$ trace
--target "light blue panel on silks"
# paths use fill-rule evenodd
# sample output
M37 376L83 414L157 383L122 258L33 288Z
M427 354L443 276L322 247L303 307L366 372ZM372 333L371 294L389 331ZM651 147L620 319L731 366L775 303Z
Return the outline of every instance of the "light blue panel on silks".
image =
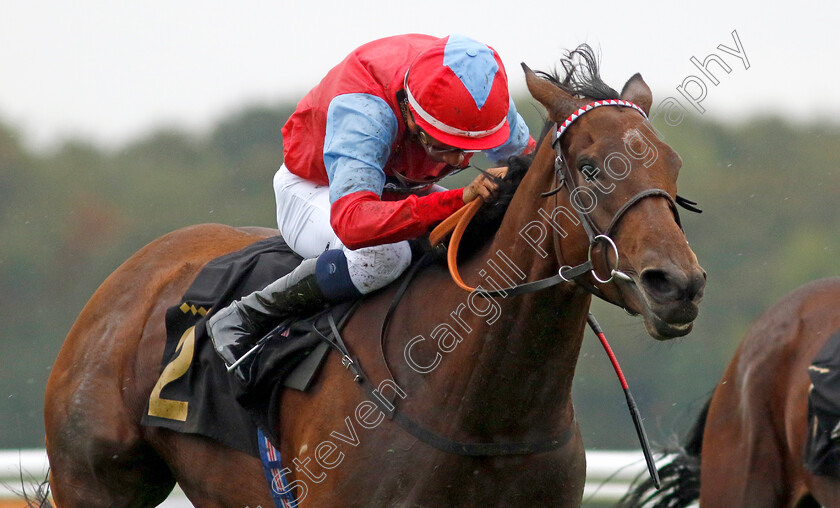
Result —
M459 78L473 98L479 110L482 108L490 94L495 75L499 68L492 50L487 46L470 38L459 35L450 35L444 51L444 65L449 67Z

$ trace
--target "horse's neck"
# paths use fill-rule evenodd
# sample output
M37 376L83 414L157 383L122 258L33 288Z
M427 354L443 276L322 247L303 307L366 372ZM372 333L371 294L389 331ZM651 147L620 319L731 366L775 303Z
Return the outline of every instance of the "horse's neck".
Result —
M555 426L568 424L573 413L571 402L572 379L580 348L590 297L571 284L564 284L527 295L495 298L494 312L475 312L465 320L473 330L458 351L459 361L448 362L448 376L468 376L469 381L462 385L463 391L458 416L466 426L485 431L540 434ZM552 183L540 181L537 175L528 175L522 183L497 234L490 245L464 265L462 272L475 280L478 275L484 288L502 287L552 276L559 269L553 235L541 208L550 215L556 201L539 198L538 189ZM548 234L539 249L521 232L532 221L538 221ZM490 303L474 296L473 307L491 310ZM466 365L474 365L471 372L463 371Z

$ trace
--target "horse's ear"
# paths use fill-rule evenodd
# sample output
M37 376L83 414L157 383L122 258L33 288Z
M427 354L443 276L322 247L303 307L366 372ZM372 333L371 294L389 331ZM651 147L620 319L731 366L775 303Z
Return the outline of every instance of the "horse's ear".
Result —
M635 73L627 82L624 86L619 98L635 103L639 106L649 115L652 102L652 92L639 73Z
M569 115L580 107L580 101L576 99L546 79L540 77L524 63L521 63L526 76L526 84L532 96L538 101L548 110L550 118L555 122L561 122L566 119Z

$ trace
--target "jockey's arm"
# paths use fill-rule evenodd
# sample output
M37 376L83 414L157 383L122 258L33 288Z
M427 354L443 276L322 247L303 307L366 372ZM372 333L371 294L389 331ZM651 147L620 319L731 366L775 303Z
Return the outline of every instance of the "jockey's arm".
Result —
M398 133L398 119L383 99L367 94L346 94L335 97L329 107L324 148L324 160L330 184L331 226L344 245L352 249L411 239L425 234L430 227L446 218L464 205L463 189L455 189L422 196L409 195L406 199L395 201L382 201L381 197L386 177L384 169L390 155L390 149ZM511 155L527 151L533 142L515 109L516 126L511 122L512 139L515 134L521 139L524 128L525 143L520 139L510 140L497 149L497 153L488 153L492 160L498 157L507 158L506 151L512 151Z

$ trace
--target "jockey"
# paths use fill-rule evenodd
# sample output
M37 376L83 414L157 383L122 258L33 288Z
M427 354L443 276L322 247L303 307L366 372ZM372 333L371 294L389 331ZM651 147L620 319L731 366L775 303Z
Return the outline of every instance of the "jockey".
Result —
M447 190L435 182L468 166L472 153L483 150L494 163L534 150L536 144L509 95L506 72L495 50L468 37L453 35L442 38L415 34L390 37L365 44L352 52L303 98L283 128L284 163L274 177L278 226L286 243L305 260L291 273L215 313L206 324L218 352L229 366L250 349L263 334L282 319L312 313L330 303L358 297L388 285L408 267L412 258L409 240L425 235L429 229L475 198L491 200L497 184L481 174L466 188ZM487 170L495 176L504 176L504 167Z

